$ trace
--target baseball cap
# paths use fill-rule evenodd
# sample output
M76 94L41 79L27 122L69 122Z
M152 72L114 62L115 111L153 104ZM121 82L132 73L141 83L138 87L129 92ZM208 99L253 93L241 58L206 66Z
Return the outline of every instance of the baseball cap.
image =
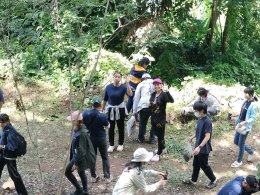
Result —
M10 120L8 115L4 113L0 114L0 123L3 123L11 121Z
M70 116L67 117L67 120L71 121L76 120L83 120L83 118L82 114L78 109L77 111L73 111L70 115Z
M155 78L153 81L153 83L157 83L162 84L162 82L160 78Z
M151 78L150 74L146 73L142 75L142 79L149 78Z
M153 152L149 152L144 148L138 148L133 154L134 158L130 161L135 162L146 162L150 161L150 160L153 156Z
M258 182L256 178L256 176L252 175L248 175L245 179L247 183L251 189L254 189L258 187Z
M102 100L99 96L93 96L92 101L91 100L92 104L101 104Z

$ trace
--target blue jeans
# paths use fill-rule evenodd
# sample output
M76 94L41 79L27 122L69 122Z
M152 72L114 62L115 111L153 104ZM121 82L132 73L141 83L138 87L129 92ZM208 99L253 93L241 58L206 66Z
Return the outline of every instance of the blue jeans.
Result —
M241 162L243 158L244 152L245 151L249 153L251 155L253 154L253 150L246 144L245 143L247 136L249 132L248 132L244 135L241 134L237 132L235 132L234 141L234 145L235 143L238 147L239 145L239 152L237 160L237 162Z

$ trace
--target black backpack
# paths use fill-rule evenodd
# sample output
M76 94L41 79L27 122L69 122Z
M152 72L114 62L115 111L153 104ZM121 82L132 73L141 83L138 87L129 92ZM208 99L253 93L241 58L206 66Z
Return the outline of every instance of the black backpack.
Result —
M9 135L11 139L15 142L14 147L14 151L13 151L15 155L19 157L25 155L27 150L27 143L24 137L19 133L15 130L11 131L10 131Z

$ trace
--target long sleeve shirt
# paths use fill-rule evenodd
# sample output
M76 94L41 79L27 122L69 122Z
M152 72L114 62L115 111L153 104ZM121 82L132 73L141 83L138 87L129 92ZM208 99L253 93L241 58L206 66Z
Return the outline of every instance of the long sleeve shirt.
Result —
M138 85L135 92L133 107L133 113L136 113L144 108L149 108L150 104L149 100L151 95L154 91L153 80L151 79L147 79L138 84Z
M157 176L158 172L153 170L142 170L141 172L136 168L128 170L126 168L121 175L115 186L113 190L113 195L134 195L138 194L139 190L140 190L145 193L148 193L155 192L160 186L159 182L149 185L148 186L146 182L144 176Z

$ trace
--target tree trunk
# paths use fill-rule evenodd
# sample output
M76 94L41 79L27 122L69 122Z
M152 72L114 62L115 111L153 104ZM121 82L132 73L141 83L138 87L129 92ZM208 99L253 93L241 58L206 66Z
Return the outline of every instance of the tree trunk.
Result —
M218 17L219 17L220 13L218 10L218 6L221 0L213 0L212 6L212 10L210 20L209 27L210 31L207 33L205 41L205 45L208 47L211 47L212 42L214 34L214 31Z
M227 46L230 30L232 17L232 12L233 12L235 8L233 7L235 6L232 1L229 1L228 6L226 17L225 24L222 37L221 44L221 50L223 54L226 52Z

